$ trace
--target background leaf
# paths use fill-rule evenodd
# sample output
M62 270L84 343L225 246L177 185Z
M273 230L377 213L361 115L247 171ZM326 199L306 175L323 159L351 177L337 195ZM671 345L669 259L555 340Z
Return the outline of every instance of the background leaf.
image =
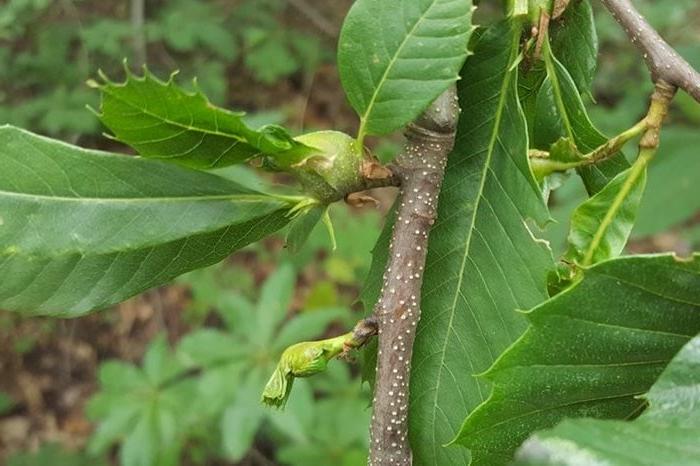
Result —
M393 2L370 0L356 0L345 19L339 40L338 63L340 77L348 99L361 118L360 139L366 134L384 134L400 128L415 118L452 83L456 81L461 67L467 55L467 45L472 29L471 21L472 5L471 0L400 0Z
M224 411L221 421L222 439L223 449L227 457L234 461L238 461L246 454L253 442L256 433L265 416L265 408L259 404L259 388L255 380L245 380L238 389L235 401Z
M644 397L650 405L640 417L632 422L595 420L591 419L567 420L550 430L539 432L525 442L517 455L516 465L543 466L547 465L568 466L577 466L583 463L612 464L619 466L650 466L662 464L672 464L678 466L691 466L697 464L700 453L700 411L697 407L700 403L700 336L696 336L681 349Z
M211 169L239 163L262 154L274 154L289 151L304 151L309 148L295 141L280 126L266 126L257 131L249 128L242 119L244 112L235 113L212 105L200 91L189 93L176 86L173 74L167 82L162 82L145 69L143 77L138 77L127 71L126 81L120 84L109 81L104 75L104 84L91 83L100 89L102 97L100 119L115 135L117 139L133 147L143 156L161 159L197 168Z
M499 22L482 34L465 66L458 90L462 110L455 148L449 159L438 208L438 219L431 232L422 293L422 318L418 327L412 365L410 415L411 441L416 465L466 464L468 451L442 446L453 438L467 413L481 403L488 393L488 384L473 375L488 368L499 354L513 342L526 327L525 319L515 309L532 307L546 299L546 275L553 262L546 246L536 240L526 224L529 219L545 222L548 214L528 165L526 129L517 94L517 67L513 66L518 57L521 22Z
M700 134L694 129L668 127L663 129L658 153L649 166L646 193L639 210L638 219L634 227L633 236L647 236L661 232L690 220L700 211L700 195L694 195L697 191L697 178L700 171L700 158L696 149L700 146Z
M296 273L290 264L281 264L267 279L261 287L261 292L254 316L248 316L248 318L254 318L257 322L257 327L256 338L263 344L272 344L271 337L287 314L288 308L294 293L296 280Z
M474 465L508 465L515 450L531 432L552 426L566 417L628 418L638 414L645 404L637 396L646 392L678 350L700 331L700 254L686 260L662 255L625 257L603 262L585 271L581 281L529 312L527 316L531 324L526 333L501 356L485 375L494 385L491 397L466 419L457 439L459 443L471 449Z
M165 283L180 274L220 261L232 252L277 230L288 222L289 203L251 191L219 177L158 162L82 149L6 126L0 129L0 165L9 168L0 173L0 277L0 307L25 313L73 316L116 303L147 289Z

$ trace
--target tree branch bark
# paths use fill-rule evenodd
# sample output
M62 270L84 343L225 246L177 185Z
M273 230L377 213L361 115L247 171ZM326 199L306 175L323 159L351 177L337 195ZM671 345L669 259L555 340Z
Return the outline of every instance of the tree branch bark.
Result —
M630 0L601 0L618 23L622 26L630 40L640 50L655 83L662 80L685 91L700 103L700 74L667 43L635 8Z
M417 323L420 318L420 300L429 231L436 218L438 197L448 154L452 150L459 110L454 86L439 97L406 131L407 141L403 153L396 158L395 169L401 179L398 210L383 281L383 288L370 321L378 326L379 342L371 426L369 466L411 466L412 455L408 439L408 411L410 364Z

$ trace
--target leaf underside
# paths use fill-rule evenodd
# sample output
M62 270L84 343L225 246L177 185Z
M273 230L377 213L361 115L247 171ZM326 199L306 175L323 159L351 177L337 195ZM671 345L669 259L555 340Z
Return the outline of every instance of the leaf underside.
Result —
M32 314L74 316L114 304L154 286L160 285L185 272L220 261L232 252L277 230L288 222L289 204L253 191L216 176L156 161L86 150L6 126L0 128L0 165L7 168L0 172L0 277L0 308Z
M339 40L338 63L340 77L349 102L361 118L361 134L384 134L400 128L414 119L451 84L457 80L460 69L467 55L467 45L473 28L471 24L472 2L468 0L400 0L389 2L370 0L357 0L346 17Z
M526 225L528 219L546 222L547 212L527 162L527 133L517 94L517 61L521 24L518 20L497 23L481 36L466 64L458 88L462 111L455 148L449 159L439 203L438 219L431 232L422 293L423 313L417 332L412 365L410 415L411 441L416 465L467 464L469 455L465 449L442 447L456 434L466 415L488 396L488 383L473 376L488 367L526 328L525 318L515 310L532 307L546 299L546 275L552 264L551 254L543 243L536 241Z
M681 349L644 397L651 406L634 422L589 419L567 420L550 430L539 432L529 439L518 452L516 464L522 466L577 466L583 464L613 464L617 466L653 466L670 463L676 466L696 466L700 457L700 411L697 407L700 403L700 336L696 336Z
M619 256L622 252L626 244L635 222L646 183L646 171L631 184L629 180L632 169L628 169L615 177L608 185L577 207L571 217L571 225L568 237L569 248L566 255L568 261L588 265ZM621 192L626 185L630 185L628 193L620 203L619 207L615 207L615 201L621 196ZM609 212L614 212L613 216L608 216Z
M581 281L529 312L527 316L531 324L526 333L501 356L484 376L494 384L492 396L467 418L456 441L471 449L475 465L495 466L509 464L516 448L534 431L550 427L565 418L586 417L625 419L636 416L645 406L639 396L647 391L678 350L700 331L700 254L686 260L667 255L626 257L606 261L586 270Z

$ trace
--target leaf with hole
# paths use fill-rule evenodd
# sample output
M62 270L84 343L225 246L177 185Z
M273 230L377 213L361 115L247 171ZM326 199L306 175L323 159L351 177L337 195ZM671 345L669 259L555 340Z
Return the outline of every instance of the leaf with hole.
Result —
M700 458L700 412L697 408L700 403L700 336L696 336L681 349L644 397L649 406L640 417L631 422L606 420L582 419L564 421L552 429L536 433L523 444L516 456L516 466L577 466L583 464L614 464L618 466L651 466L670 463L676 466L695 466Z
M474 465L495 466L509 464L515 450L532 432L555 425L564 418L585 417L625 419L636 415L645 405L639 396L647 391L681 347L700 331L700 254L686 260L669 255L620 257L584 270L583 280L526 313L530 327L494 364L483 376L494 384L490 398L467 417L455 441L471 450Z
M474 55L468 58L458 89L462 111L454 151L449 157L443 187L440 194L437 220L431 232L422 292L422 315L414 348L410 393L410 435L416 465L466 464L469 457L467 450L442 446L454 437L467 414L486 398L490 386L472 375L484 370L525 330L526 320L515 310L532 307L546 299L546 276L554 262L545 244L535 238L536 227L528 227L529 221L546 222L548 215L536 183L528 165L526 128L517 93L517 63L522 22L514 20L498 23L484 32L475 45Z

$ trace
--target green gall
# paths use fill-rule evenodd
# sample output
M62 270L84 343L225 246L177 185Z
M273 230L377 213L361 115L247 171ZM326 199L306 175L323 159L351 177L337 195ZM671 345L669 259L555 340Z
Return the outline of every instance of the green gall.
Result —
M362 180L360 171L363 155L361 148L355 139L344 133L336 131L320 131L299 136L294 139L312 149L301 154L287 157L281 156L275 157L272 163L274 167L291 173L298 179L308 193L324 203L334 202L343 199L346 194L355 190Z
M326 340L297 343L289 347L284 351L276 368L264 389L261 400L263 404L276 408L283 409L290 395L294 379L298 377L308 377L326 370L327 362L349 348L355 347L353 333L351 332L344 335Z

